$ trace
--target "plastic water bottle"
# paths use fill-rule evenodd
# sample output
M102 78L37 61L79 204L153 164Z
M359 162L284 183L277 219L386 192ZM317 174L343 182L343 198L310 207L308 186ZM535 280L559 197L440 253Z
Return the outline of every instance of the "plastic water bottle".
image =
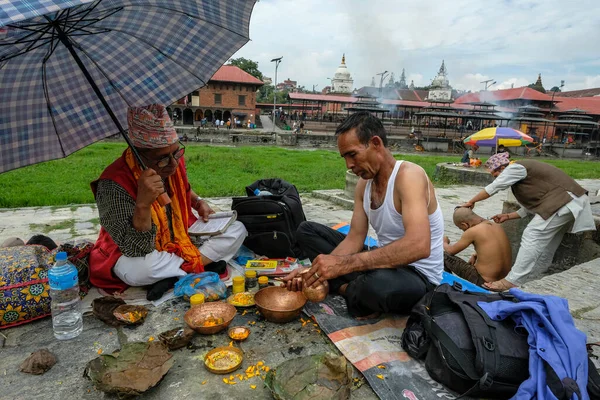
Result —
M271 192L264 190L259 190L257 187L254 191L254 195L257 196L271 196L272 194Z
M48 271L48 279L50 287L51 305L52 320L54 335L58 340L68 340L76 337L83 331L83 324L81 308L81 301L79 296L78 273L76 267L68 261L66 252L59 252L56 256L56 262L52 268Z

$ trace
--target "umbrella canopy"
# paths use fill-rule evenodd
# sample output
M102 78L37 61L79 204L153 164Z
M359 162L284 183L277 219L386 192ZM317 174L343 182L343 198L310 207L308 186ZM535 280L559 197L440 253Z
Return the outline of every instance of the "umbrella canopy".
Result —
M495 127L491 128L486 128L477 132L477 133L471 135L464 139L465 144L491 147L495 147L499 145L503 145L506 147L517 147L526 144L533 143L533 138L516 129L504 127Z
M0 2L0 123L0 172L65 156L94 142L117 133L127 126L127 107L154 103L169 104L204 85L227 59L248 41L249 21L255 0L6 0Z

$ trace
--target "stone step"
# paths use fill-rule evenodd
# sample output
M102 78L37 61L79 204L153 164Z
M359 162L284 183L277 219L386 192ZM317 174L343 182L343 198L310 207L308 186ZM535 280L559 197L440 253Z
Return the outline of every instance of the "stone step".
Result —
M545 295L554 295L567 299L570 311L576 326L588 336L588 342L600 342L600 336L600 296L597 295L600 291L600 258L575 266L566 271L547 276L524 284L521 289L528 292Z

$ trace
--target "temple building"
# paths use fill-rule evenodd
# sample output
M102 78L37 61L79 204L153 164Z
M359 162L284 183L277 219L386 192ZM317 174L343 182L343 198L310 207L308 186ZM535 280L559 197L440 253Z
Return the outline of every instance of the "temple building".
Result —
M432 81L427 99L429 101L433 101L452 102L452 89L449 83L447 76L447 71L443 60L437 75Z
M336 71L332 80L332 88L331 93L338 94L350 94L353 89L353 80L347 68L345 61L345 54L344 54L340 65Z
M408 89L409 87L406 83L406 77L405 70L403 67L402 72L400 78L400 79L396 84L397 88L402 89Z

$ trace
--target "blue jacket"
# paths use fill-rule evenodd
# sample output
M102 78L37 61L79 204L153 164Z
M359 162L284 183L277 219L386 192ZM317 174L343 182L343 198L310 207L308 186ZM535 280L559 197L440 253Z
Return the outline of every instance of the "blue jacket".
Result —
M586 335L577 329L569 312L567 300L554 296L548 296L526 293L518 289L511 289L510 294L520 301L516 303L511 301L479 302L478 304L488 315L492 320L500 320L510 317L514 320L518 327L524 328L528 333L530 377L520 385L517 393L513 398L518 400L541 399L557 399L546 384L546 375L543 360L549 364L563 383L565 378L571 378L575 380L581 394L581 399L574 395L570 399L588 400L587 386L588 376L588 365L586 343Z

